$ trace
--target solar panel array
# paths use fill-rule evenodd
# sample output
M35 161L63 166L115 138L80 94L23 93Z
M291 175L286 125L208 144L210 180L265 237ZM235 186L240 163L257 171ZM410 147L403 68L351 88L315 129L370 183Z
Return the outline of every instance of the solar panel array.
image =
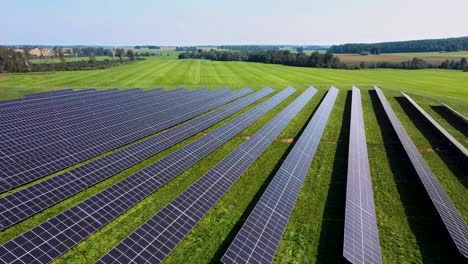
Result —
M295 90L291 88L285 90L232 121L201 138L178 150L162 159L104 190L77 205L21 235L0 246L0 262L10 263L15 261L29 263L35 262L40 263L47 263L59 256L91 234L108 223L185 170L220 146L288 97Z
M305 105L316 92L316 88L310 87L293 102L243 144L220 162L144 224L97 262L100 263L160 263L207 213L249 167L266 149L286 126Z
M456 246L463 256L468 257L468 228L459 212L457 210L431 170L406 132L390 106L383 93L378 87L374 86L379 98L390 121L412 164L416 171L418 176L423 184L425 189L437 211Z
M235 238L229 247L222 259L222 263L272 263L274 257L298 196L307 173L318 146L338 93L338 89L331 87L320 106L283 163Z
M155 104L161 107L160 109L152 104L148 105L148 111L152 113L146 115L144 119L136 117L136 121L125 121L120 123L121 127L115 127L112 125L89 132L79 138L67 138L60 140L59 144L55 141L51 140L49 146L52 145L55 150L36 155L39 148L27 149L20 154L27 155L29 152L33 158L28 156L27 160L5 167L0 168L1 176L0 192L4 191L37 179L92 157L150 135L165 129L194 117L194 115L187 115L198 109L203 108L203 102L215 101L224 95L228 97L229 93L226 89L210 93L202 92L192 92L185 96L178 95L162 104ZM95 122L93 129L103 126L103 122ZM61 146L67 142L73 142L66 146ZM70 132L71 135L77 129L73 129ZM138 113L132 113L133 116L138 116ZM174 100L182 101L177 103Z
M3 150L5 153L0 159L5 164L13 164L25 160L29 158L55 150L62 146L70 145L76 141L86 139L86 135L98 135L98 133L108 133L110 129L117 129L126 124L134 124L134 121L145 120L148 116L165 111L174 104L180 105L179 98L165 92L163 95L156 95L156 101L147 98L145 102L138 101L137 103L134 101L123 109L112 109L105 115L99 114L98 118L92 117L82 122L71 121L65 120L69 125L59 124L52 124L45 128L35 124L38 128L16 130L9 133L3 133L2 136L9 139L1 141L6 146ZM184 93L186 94L177 93L184 98L188 99L195 94ZM197 93L196 98L206 93L202 91ZM153 112L156 102L158 106L157 112ZM61 117L66 118L67 116Z
M79 192L99 182L108 178L117 173L138 163L196 134L264 97L274 91L270 88L266 88L245 98L239 100L223 108L163 132L151 138L147 139L74 169L19 191L0 199L0 226L6 228ZM249 90L245 89L225 97L221 97L216 100L203 105L203 108L194 111L196 113L186 113L192 115L212 109L235 99Z
M459 142L435 120L423 109L408 95L403 92L401 92L406 99L428 120L434 128L438 130L449 143L450 144L454 146L465 158L468 158L468 149L467 149Z
M468 118L463 115L462 114L451 107L444 103L440 103L445 107L451 112L458 117L463 121L468 124Z
M351 117L347 180L345 220L343 254L346 259L352 263L382 263L376 216L368 157L360 90L353 86L352 94Z
M186 91L179 89L172 92L165 92L159 89L154 89L148 92L144 92L138 89L130 89L124 91L112 90L108 90L93 94L84 96L76 96L72 98L77 102L68 102L64 104L54 104L49 107L43 106L39 106L41 111L39 112L33 108L27 107L24 109L15 109L13 114L8 114L0 124L1 130L7 132L14 136L20 136L13 133L20 129L24 130L23 135L31 132L31 130L39 127L45 129L58 128L57 123L64 126L82 121L88 121L92 118L97 118L110 113L115 114L117 110L121 109L137 100L145 99L149 96L153 97L158 96L158 100L164 94L165 96ZM1 135L0 140L5 143L12 138Z

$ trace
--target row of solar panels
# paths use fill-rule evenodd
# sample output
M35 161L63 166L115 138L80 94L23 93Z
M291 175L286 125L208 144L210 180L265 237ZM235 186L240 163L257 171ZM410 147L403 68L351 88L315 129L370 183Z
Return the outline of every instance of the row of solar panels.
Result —
M288 88L234 120L140 171L5 244L0 247L0 260L6 263L17 260L30 263L48 263L108 223L220 146L284 100L295 90ZM315 88L310 88L253 136L212 169L99 261L105 263L111 262L124 263L161 262L215 204L243 173L264 151L316 92ZM213 125L273 92L269 87L207 114L114 153L0 199L1 224L6 228L73 195ZM338 92L336 88L331 88L306 128L222 259L226 263L271 263L318 145ZM352 110L345 227L344 256L354 263L380 263L381 259L372 194L359 90L354 87ZM243 95L219 97L203 105L198 114L208 111L242 96ZM463 232L457 234L466 239L466 225ZM385 108L386 98L380 97ZM387 113L392 121L391 113Z

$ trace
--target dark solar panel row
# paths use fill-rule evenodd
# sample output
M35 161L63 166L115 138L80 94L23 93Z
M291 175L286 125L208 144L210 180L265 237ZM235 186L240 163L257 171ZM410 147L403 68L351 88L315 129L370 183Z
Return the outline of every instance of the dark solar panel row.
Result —
M61 94L52 94L49 96L43 96L39 98L34 98L34 96L30 95L28 95L22 98L18 98L5 100L0 101L0 109L7 108L13 106L17 106L22 104L27 101L34 102L46 101L52 98L59 98L69 96L74 96L78 91L70 93L69 92ZM85 89L85 92L88 92L90 90L96 90L94 89Z
M61 90L49 91L38 93L28 94L24 96L27 98L48 98L53 97L59 95L70 94L74 92L72 89L65 89Z
M83 127L78 127L68 128L64 131L48 130L48 134L42 134L40 139L35 136L31 136L31 141L27 141L16 145L4 145L0 153L0 162L3 167L11 165L56 151L62 150L74 145L92 143L99 140L112 139L125 134L128 130L139 131L146 128L151 124L158 123L170 114L174 115L184 112L187 105L193 105L216 98L218 96L230 93L226 90L221 90L208 94L202 93L202 94L178 96L171 96L161 100L158 100L160 104L155 104L147 103L142 109L136 110L131 110L124 114L119 114L114 118L110 118L97 121L92 119L87 125L82 124ZM140 108L135 106L136 109Z
M10 262L17 261L28 262L31 258L40 263L47 263L59 256L91 234L108 223L133 206L150 194L187 169L230 139L285 99L292 93L291 88L278 94L244 114L207 135L195 141L147 167L106 189L42 224L0 246L0 262Z
M60 133L72 133L71 131L85 127L86 128L104 120L112 121L116 119L120 116L125 116L146 105L155 105L162 104L165 100L178 95L162 94L155 92L136 94L122 92L119 96L112 99L107 100L101 97L95 99L103 101L98 105L91 105L90 101L83 102L83 108L70 108L69 111L59 111L42 114L28 115L32 118L22 119L19 121L0 124L0 128L3 132L0 136L0 142L11 146L34 142L35 140L44 139L50 134L48 131L54 131L53 134ZM43 113L40 109L38 112Z
M360 90L353 86L352 96L351 117L349 145L348 166L347 179L346 202L343 253L344 257L352 263L382 263L374 201L371 176L369 165L364 122L362 107Z
M440 132L440 133L449 143L450 144L455 147L458 151L460 153L466 158L468 158L468 149L467 149L459 142L447 131L423 109L409 96L405 93L401 92L404 97L426 118L436 130Z
M339 90L333 87L329 91L309 123L299 138L251 213L231 244L222 259L222 263L272 263L274 257L287 224L304 181L307 174L333 107Z
M316 89L311 87L307 90L250 138L215 166L176 198L168 204L149 220L98 261L98 263L161 263L177 245L208 212L236 181L265 150L305 105L316 92Z
M462 114L451 107L444 103L440 103L445 107L451 112L463 121L468 124L468 118L463 115Z
M61 95L50 98L25 99L21 99L15 102L8 104L4 104L0 106L0 116L11 114L14 110L15 112L30 111L31 107L42 108L49 108L54 105L60 105L70 103L75 101L81 98L87 98L91 96L95 95L99 92L93 89L87 89L78 91L72 94ZM108 90L100 91L99 94L103 94L119 92L115 89Z
M158 119L146 123L146 128L132 127L127 130L122 132L120 137L115 137L115 133L113 139L99 141L91 144L86 144L76 145L71 148L56 152L18 164L22 166L13 166L6 168L1 168L2 175L6 175L2 178L5 184L0 185L0 192L21 185L57 171L115 148L160 131L186 121L196 116L204 113L235 99L250 93L250 89L245 89L223 96L211 95L216 97L205 104L189 104L183 107L177 107L175 112L170 111L162 116Z
M462 217L453 204L450 199L425 161L399 121L385 97L383 93L378 87L374 87L390 121L399 139L427 192L431 200L456 246L463 256L468 257L468 229Z
M82 98L73 103L69 103L55 106L49 108L39 107L35 107L29 111L18 112L16 111L6 117L6 120L0 121L0 131L7 131L22 128L34 127L43 125L47 123L59 122L63 122L87 112L90 117L92 117L105 110L100 107L105 107L109 108L110 104L120 107L124 103L129 103L136 99L143 99L146 94L146 96L165 93L161 89L156 89L145 92L141 91L138 89L129 89L112 93L98 94L89 98ZM63 120L63 118L67 118L67 120Z
M239 100L223 108L200 117L161 133L154 137L150 138L91 162L72 170L19 191L0 199L0 225L6 228L85 189L164 150L192 136L217 123L240 110L256 102L274 91L270 88L265 88L245 98ZM222 103L226 103L233 99L230 97L225 99L221 98L217 101L205 106L208 109L212 109Z
M181 91L176 94L169 93L157 94L147 94L146 99L138 100L140 98L135 98L131 102L127 103L122 106L116 105L102 112L98 111L92 111L84 114L81 121L70 118L66 115L60 117L60 122L48 122L43 125L39 122L34 122L27 128L15 128L7 132L3 132L0 138L2 144L11 147L29 144L27 149L30 149L37 144L41 145L41 140L47 143L51 143L58 139L63 139L69 137L75 137L86 132L105 128L109 126L117 126L123 123L127 120L138 120L157 111L162 111L167 108L182 103L181 99L197 98L208 93L201 90L201 94L195 93L185 93Z

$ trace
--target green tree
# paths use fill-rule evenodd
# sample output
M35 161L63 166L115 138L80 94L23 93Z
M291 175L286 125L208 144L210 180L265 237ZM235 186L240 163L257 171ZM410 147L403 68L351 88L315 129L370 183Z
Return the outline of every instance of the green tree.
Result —
M135 55L132 49L128 49L127 52L126 56L128 57L130 61L134 61L135 59Z

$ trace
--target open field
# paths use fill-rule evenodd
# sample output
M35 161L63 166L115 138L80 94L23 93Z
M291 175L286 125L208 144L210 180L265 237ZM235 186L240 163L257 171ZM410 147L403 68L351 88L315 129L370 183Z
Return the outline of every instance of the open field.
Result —
M124 66L95 71L0 75L0 99L16 98L26 94L70 87L83 88L140 87L144 88L163 87L168 89L183 86L189 89L204 87L215 89L226 86L232 89L250 87L256 90L269 85L278 91L290 85L299 90L289 98L217 150L58 259L55 263L92 263L98 259L258 130L290 103L311 84L320 90L260 158L247 171L220 201L171 254L165 263L217 263L293 145L292 140L298 136L330 86L335 85L340 91L329 121L275 258L275 263L341 263L347 164L351 85L357 85L361 90L380 241L384 263L456 263L461 260L453 258L456 253L447 240L445 231L394 133L372 88L372 83L380 86L403 125L466 222L468 218L468 174L459 167L431 128L402 99L399 90L407 92L432 116L459 141L468 146L467 131L456 129L432 107L441 99L466 116L468 112L468 73L449 70L340 70L301 68L265 64L238 62L216 62L201 60L177 60L173 56L154 58ZM120 173L2 232L0 243L7 241L65 210L198 138L201 134L191 138ZM239 113L204 131L209 132L238 116ZM249 111L254 105L240 112Z
M190 89L199 87L218 88L222 86L237 88L248 86L254 88L269 86L280 88L290 85L302 87L312 84L331 84L349 86L353 84L360 85L378 84L385 88L390 89L402 90L417 94L462 103L468 98L468 90L465 85L468 81L468 74L462 72L449 70L419 70L415 71L405 70L378 69L372 70L340 70L309 68L300 68L277 65L240 62L221 62L202 60L177 60L175 54L168 57L152 57L147 60L127 65L101 70L74 72L55 72L24 74L6 74L0 82L0 98L14 98L24 94L68 87L79 88L85 88L94 87L98 88L115 87L127 88L132 87L150 88L163 86L169 88L183 86Z
M396 53L388 54L372 55L364 56L357 54L336 54L343 62L348 63L352 63L357 64L363 61L366 62L390 62L397 63L410 60L415 57L417 58L421 58L430 63L439 64L446 60L455 60L457 61L464 57L468 57L468 51L463 51L461 52L432 52L410 53Z

